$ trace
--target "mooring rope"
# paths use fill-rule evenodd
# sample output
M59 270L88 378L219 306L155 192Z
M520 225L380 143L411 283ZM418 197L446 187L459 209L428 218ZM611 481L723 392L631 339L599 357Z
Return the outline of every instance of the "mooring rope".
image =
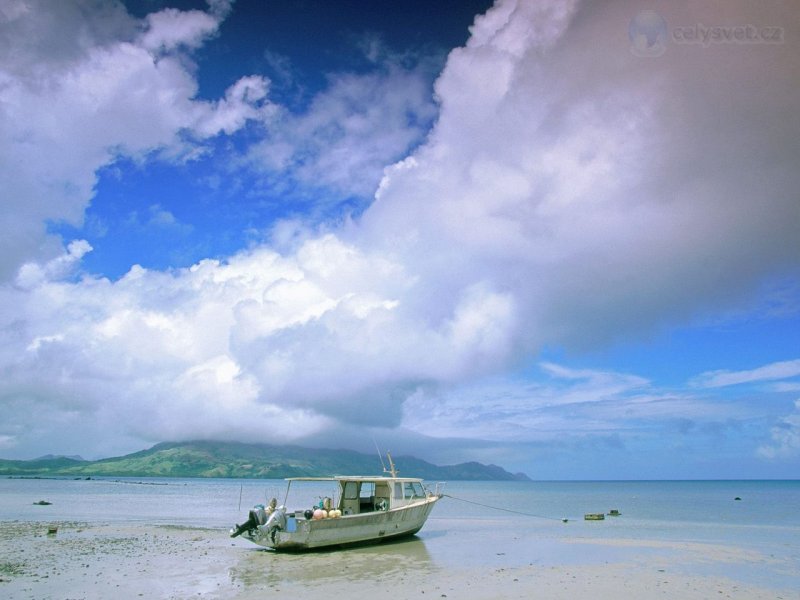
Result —
M500 507L490 505L453 496L449 494L442 494L442 497L446 497L463 502L491 509L529 517L531 517L549 520L560 521L566 523L570 519L564 518L557 518L541 515L526 512Z

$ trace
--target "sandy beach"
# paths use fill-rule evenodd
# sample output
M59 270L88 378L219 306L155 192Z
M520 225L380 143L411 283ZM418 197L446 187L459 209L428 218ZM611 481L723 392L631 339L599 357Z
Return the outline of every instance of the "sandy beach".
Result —
M569 599L580 598L689 598L796 599L800 594L797 587L772 588L766 572L783 573L791 580L799 576L792 569L797 557L784 557L743 548L688 542L613 539L593 540L565 537L560 543L574 550L566 561L543 564L489 549L484 561L479 550L471 552L474 560L435 561L426 552L424 540L413 538L396 543L309 554L277 554L228 537L227 530L129 524L90 524L78 522L0 522L0 595L6 599L195 598L250 600L289 595L294 598L355 597L392 591L392 598L453 598L473 600L507 598ZM766 570L763 583L736 575L762 567ZM48 534L48 527L58 526L57 534Z

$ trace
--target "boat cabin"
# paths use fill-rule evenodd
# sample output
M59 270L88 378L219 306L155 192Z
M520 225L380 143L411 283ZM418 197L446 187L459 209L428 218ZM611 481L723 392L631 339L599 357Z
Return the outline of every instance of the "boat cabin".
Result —
M338 481L337 500L334 507L341 511L342 516L354 515L400 508L427 498L427 493L420 479L410 478L384 477L339 476L328 478L312 478L300 477L287 479L290 483L294 481Z
M387 478L379 479L341 478L339 482L339 509L344 515L359 514L381 510L393 509L408 505L415 500L425 498L426 494L420 480Z

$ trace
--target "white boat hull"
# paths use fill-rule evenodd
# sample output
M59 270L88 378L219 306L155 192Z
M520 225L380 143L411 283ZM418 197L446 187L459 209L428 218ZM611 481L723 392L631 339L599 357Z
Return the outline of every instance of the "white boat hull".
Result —
M326 547L378 542L397 537L413 535L421 529L440 495L430 495L408 505L388 510L341 516L337 518L313 519L297 518L293 515L287 516L285 529L278 529L261 526L247 532L242 536L257 544L274 550L299 551Z

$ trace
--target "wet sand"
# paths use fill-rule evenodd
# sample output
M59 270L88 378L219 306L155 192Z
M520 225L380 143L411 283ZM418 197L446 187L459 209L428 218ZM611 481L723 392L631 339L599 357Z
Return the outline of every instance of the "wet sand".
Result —
M449 560L440 560L429 555L424 539L414 538L390 544L305 554L277 554L259 548L243 540L229 538L226 530L130 524L0 522L0 596L9 599L108 599L121 600L143 598L246 600L283 597L297 598L390 596L394 598L443 598L477 600L524 598L551 599L687 598L798 599L800 578L794 569L797 559L743 548L691 542L668 542L656 540L592 540L565 537L558 542L568 551L569 559L545 564L493 551L483 559L480 549L470 550L471 560L462 560L463 547ZM781 587L773 587L766 575L763 582L736 575L764 568L765 572L783 574ZM48 525L59 525L57 534L48 534Z

